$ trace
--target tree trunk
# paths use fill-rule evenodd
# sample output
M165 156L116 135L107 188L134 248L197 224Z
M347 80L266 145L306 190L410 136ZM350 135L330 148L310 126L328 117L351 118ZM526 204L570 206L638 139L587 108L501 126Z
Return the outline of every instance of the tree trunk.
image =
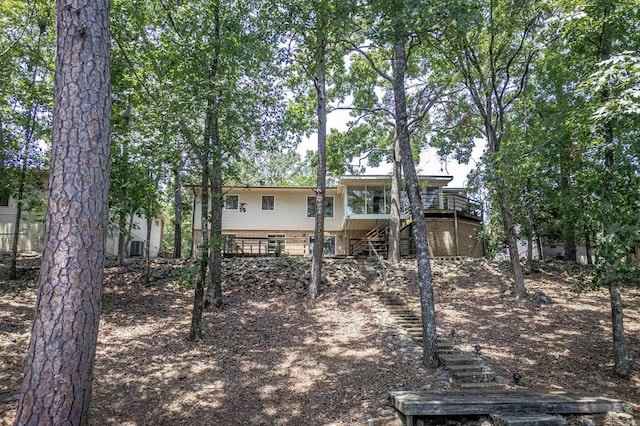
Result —
M204 295L206 286L207 270L209 263L210 244L209 237L209 176L210 160L209 162L212 121L213 115L211 109L211 104L208 103L205 116L205 126L203 147L200 153L200 159L202 171L201 184L201 230L202 242L198 245L199 249L199 270L196 279L194 294L194 301L189 339L193 341L202 339L203 335L202 330L202 318L204 306Z
M182 175L179 167L175 166L173 170L174 180L174 223L173 221L174 229L174 235L173 258L178 259L182 257L182 188Z
M391 204L389 228L389 241L388 260L392 263L398 263L400 259L400 214L401 216L400 185L401 161L397 137L394 141L394 152L393 171L391 185Z
M424 210L420 192L420 188L412 155L408 124L405 87L406 61L404 37L399 36L395 43L395 48L393 64L393 85L395 108L396 132L409 199L411 204L418 273L418 282L420 290L423 338L423 363L426 368L436 368L439 364L437 353L435 306L434 302L433 287Z
M118 266L123 266L126 248L127 240L127 226L126 215L124 212L120 212L118 219L118 243L117 260Z
M573 207L566 206L562 206L562 215L563 219L562 224L562 233L564 244L564 259L575 262L577 258L576 237L575 222L574 218L575 214L571 211ZM564 171L561 171L560 184L560 191L565 203L571 196L572 189L569 183L569 178Z
M144 285L148 286L150 282L150 257L151 235L151 230L153 219L151 216L147 215L146 218L146 230L145 253L144 255L145 263Z
M21 218L23 206L24 188L24 183L26 171L23 167L20 174L20 178L18 186L16 210L16 214L14 222L13 236L11 250L11 257L9 275L9 279L17 279L17 257Z
M222 279L222 225L221 227L222 217L223 199L221 157L222 149L219 136L217 109L217 102L216 104L213 115L212 134L212 160L211 177L210 179L212 196L211 201L210 240L210 252L209 273L210 279L205 302L205 307L212 305L220 308L223 304L221 283Z
M223 205L222 182L222 143L219 130L219 101L217 96L215 79L218 74L219 44L221 26L220 17L220 2L214 2L214 18L213 22L216 39L214 51L214 57L210 69L209 77L211 84L211 95L208 99L208 122L209 126L208 139L210 167L211 205L209 251L209 283L205 303L205 308L212 304L218 307L222 306L221 272L222 264L221 252L222 238L222 209Z
M527 234L527 265L529 272L534 272L533 255L533 248L534 236L535 236L533 228L534 224L530 212L528 212L526 216L527 218L528 231Z
M49 194L46 218L46 229L39 281L39 290L15 424L61 424L84 425L88 423L92 379L100 313L108 214L110 113L109 30L109 1L97 0L78 7L73 3L57 2L57 44Z
M318 18L317 22L316 55L316 64L317 69L314 83L317 97L318 143L317 153L318 157L318 162L316 178L316 190L314 238L314 244L312 256L312 262L311 281L309 287L309 299L315 299L318 295L319 287L321 280L324 243L324 220L326 176L326 144L327 132L326 65L327 49L326 19L324 11L316 11Z
M605 279L609 287L612 321L614 362L614 373L621 377L628 377L631 371L624 331L622 302L614 264L610 259L605 259ZM603 195L603 225L605 237L612 234L614 226L614 206L613 195L616 190L614 172L615 159L614 155L615 143L613 123L608 121L603 124L604 154ZM612 47L612 30L609 20L614 7L611 0L606 0L604 4L604 9L600 51L600 60L602 61L610 59ZM601 99L605 102L609 100L610 94L608 89L604 88L601 93Z
M585 241L585 246L587 261L587 265L593 265L592 254L590 236L590 230L587 228L584 235Z
M517 302L525 302L528 296L525 287L523 270L519 258L517 233L516 233L506 193L506 186L503 177L498 174L495 178L496 192L499 204L504 227L507 238L510 261L514 278L514 286ZM499 170L499 168L494 164L494 170Z

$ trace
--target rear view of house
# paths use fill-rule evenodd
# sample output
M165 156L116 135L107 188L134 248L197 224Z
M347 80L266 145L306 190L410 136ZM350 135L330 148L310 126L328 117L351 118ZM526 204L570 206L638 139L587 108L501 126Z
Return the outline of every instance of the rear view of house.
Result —
M315 187L284 187L260 185L241 187L224 187L224 205L222 214L223 252L228 255L310 255L314 245L315 197ZM380 252L385 254L388 244L388 229L391 210L391 176L342 176L337 186L326 188L324 253L328 256L357 256L368 252L370 243ZM420 176L422 196L430 246L431 256L447 256L479 257L483 256L483 245L480 237L482 228L482 213L480 204L469 199L465 190L445 187L452 180L452 176ZM414 254L411 220L406 194L401 195L401 254L406 256ZM193 222L193 237L194 247L202 241L201 228L201 209L199 188L195 188L195 196Z

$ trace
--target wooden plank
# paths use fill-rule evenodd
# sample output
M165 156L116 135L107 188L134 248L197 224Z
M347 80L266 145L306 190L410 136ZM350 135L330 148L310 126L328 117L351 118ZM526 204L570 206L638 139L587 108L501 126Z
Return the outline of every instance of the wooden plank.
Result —
M406 416L477 415L487 415L499 412L518 412L564 414L579 414L602 413L610 411L625 411L625 405L622 401L598 395L574 392L551 391L545 392L517 391L480 391L465 390L461 391L436 392L430 391L392 391L389 395L391 405Z
M555 415L545 414L526 415L514 413L503 413L501 414L495 414L490 417L494 426L565 426L567 423L563 417Z

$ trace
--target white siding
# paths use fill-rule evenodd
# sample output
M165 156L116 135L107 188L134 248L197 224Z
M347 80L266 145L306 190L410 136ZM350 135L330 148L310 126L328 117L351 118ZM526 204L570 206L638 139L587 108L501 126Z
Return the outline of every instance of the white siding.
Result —
M228 195L239 195L240 210L222 210L222 231L229 229L238 230L313 230L315 218L307 216L307 196L313 196L313 191L309 189L292 189L266 188L262 190L255 188L231 190ZM341 230L344 205L343 198L334 191L328 191L327 196L334 198L334 217L325 217L325 231L330 232L337 232ZM275 195L275 211L265 211L261 209L261 195ZM197 200L194 216L194 229L201 229L201 201Z

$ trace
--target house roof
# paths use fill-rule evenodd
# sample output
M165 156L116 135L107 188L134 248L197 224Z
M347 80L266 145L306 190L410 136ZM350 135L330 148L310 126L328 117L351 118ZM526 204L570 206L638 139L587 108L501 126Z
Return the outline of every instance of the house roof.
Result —
M353 185L364 185L369 184L374 185L378 185L384 182L390 182L392 176L388 175L344 175L339 178L338 186L326 186L326 193L334 193L341 194L346 186ZM258 190L261 192L270 191L279 192L306 192L314 194L316 190L316 186L286 186L268 185L223 185L223 192L238 191L247 191ZM453 180L453 176L447 175L418 175L419 181L427 181L435 186L445 186ZM197 185L189 185L196 193L200 193L200 187Z

